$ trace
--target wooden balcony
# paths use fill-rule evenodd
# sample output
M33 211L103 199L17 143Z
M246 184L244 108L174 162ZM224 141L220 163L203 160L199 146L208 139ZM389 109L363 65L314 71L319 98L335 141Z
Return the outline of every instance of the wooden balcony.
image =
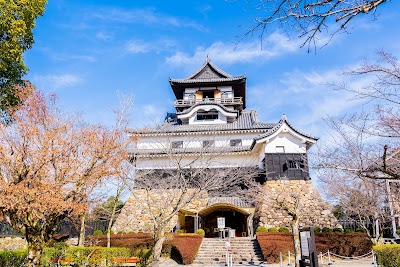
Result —
M243 105L243 102L242 97L234 97L232 98L215 98L195 99L183 99L175 100L174 103L174 107L189 107L195 104L200 103L205 103L209 102L210 104L215 103L232 106L238 106Z

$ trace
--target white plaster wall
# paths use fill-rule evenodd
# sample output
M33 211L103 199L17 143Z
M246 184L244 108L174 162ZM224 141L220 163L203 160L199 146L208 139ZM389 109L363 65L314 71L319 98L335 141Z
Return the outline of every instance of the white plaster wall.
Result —
M183 147L202 147L203 141L208 140L214 140L216 147L225 147L230 146L230 140L238 139L242 139L242 146L249 146L253 143L253 138L259 135L259 133L247 133L225 134L214 135L206 134L198 134L198 133L189 136L185 135L179 135L164 137L156 137L150 136L139 139L136 143L136 149L166 149L171 147L171 143L175 141L184 141Z
M250 153L248 154L212 155L203 155L202 157L194 156L176 157L176 160L171 159L171 157L144 158L139 158L136 164L136 169L144 169L159 168L163 169L172 168L176 168L177 166L176 162L179 162L180 166L187 167L210 168L233 167L244 167L257 166L259 165L258 158L258 153Z
M302 143L301 141L290 134L288 133L281 133L275 137L265 144L265 153L276 153L276 147L279 146L283 146L285 149L285 153L307 153L306 144Z

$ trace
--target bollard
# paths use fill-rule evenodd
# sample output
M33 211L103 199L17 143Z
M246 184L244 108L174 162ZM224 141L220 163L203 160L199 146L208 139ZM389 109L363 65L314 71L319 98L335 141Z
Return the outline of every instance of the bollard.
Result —
M280 267L283 267L283 261L282 252L280 252Z
M372 263L373 267L377 267L378 266L376 261L376 257L374 251L372 251Z
M288 262L287 266L292 266L291 263L291 258L290 251L288 251Z
M332 265L331 259L330 256L330 252L328 249L328 265Z
M320 254L320 258L321 262L319 263L323 264L323 255L321 251Z

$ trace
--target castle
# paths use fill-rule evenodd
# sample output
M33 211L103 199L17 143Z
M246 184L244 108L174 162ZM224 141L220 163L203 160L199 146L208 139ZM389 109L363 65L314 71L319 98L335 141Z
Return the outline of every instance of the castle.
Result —
M266 193L262 200L256 205L238 197L222 196L217 197L205 195L203 199L196 199L180 211L169 227L168 231L181 229L187 232L195 232L199 228L206 229L206 236L213 236L213 230L218 227L218 218L224 218L225 226L235 230L238 236L251 236L255 227L259 226L272 227L289 226L290 216L276 206L271 199L276 194L289 196L295 194L300 198L300 226L310 225L333 228L340 226L327 205L321 198L311 182L308 164L307 153L311 146L317 142L317 138L299 131L290 123L284 114L277 123L268 123L260 122L256 110L246 110L246 76L233 76L225 72L208 59L201 67L186 79L169 79L175 97L174 106L176 113L168 113L163 124L150 128L130 130L129 133L135 144L131 152L136 172L152 169L165 169L170 159L165 152L165 148L175 155L179 155L184 160L190 160L200 153L213 155L216 160L210 161L207 167L211 169L254 166L263 173L262 185ZM135 189L113 226L114 231L149 231L150 218L144 209L139 207L137 202L146 197L143 190ZM163 198L164 190L152 197L154 206Z

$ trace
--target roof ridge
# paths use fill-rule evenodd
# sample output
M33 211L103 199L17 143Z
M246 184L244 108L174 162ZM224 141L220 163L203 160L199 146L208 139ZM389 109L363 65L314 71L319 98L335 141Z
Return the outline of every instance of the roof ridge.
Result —
M208 56L205 62L202 66L189 76L184 80L195 79L195 75L196 76L208 65L218 73L225 77L223 78L232 78L233 76L224 71L220 68L211 62L211 60Z

